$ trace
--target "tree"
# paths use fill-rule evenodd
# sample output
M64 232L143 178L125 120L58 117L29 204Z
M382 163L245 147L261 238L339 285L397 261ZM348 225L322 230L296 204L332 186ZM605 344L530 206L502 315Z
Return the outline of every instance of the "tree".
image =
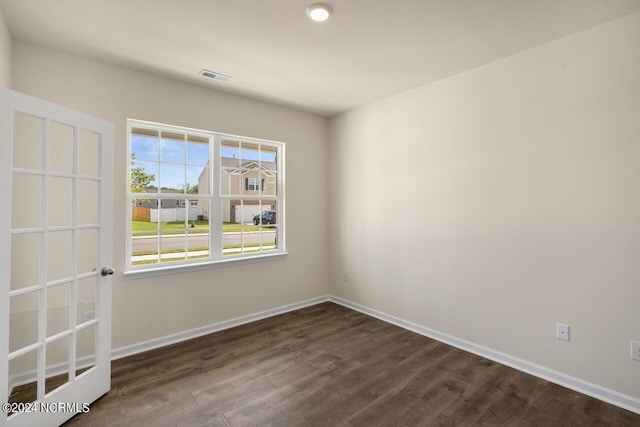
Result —
M198 184L191 186L188 182L184 187L186 191L187 194L198 194L199 190L198 189Z
M135 167L133 166L135 161L135 154L131 153L131 161L132 165L131 170L131 193L144 193L147 187L151 182L155 180L155 175L150 175L145 172L144 168L139 166Z

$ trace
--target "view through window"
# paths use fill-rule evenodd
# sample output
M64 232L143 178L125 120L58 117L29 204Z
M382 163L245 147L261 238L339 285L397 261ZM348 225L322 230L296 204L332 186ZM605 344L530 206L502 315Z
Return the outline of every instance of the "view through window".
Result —
M265 255L284 252L283 231L283 174L282 163L284 144L159 124L128 120L129 154L128 257L130 270L153 268L153 265L173 265L212 262L226 259Z

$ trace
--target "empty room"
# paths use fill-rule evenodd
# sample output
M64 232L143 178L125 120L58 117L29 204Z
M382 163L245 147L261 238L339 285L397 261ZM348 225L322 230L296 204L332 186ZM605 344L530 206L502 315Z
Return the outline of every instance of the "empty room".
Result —
M279 0L0 0L0 376L1 426L463 426L640 426L640 0Z

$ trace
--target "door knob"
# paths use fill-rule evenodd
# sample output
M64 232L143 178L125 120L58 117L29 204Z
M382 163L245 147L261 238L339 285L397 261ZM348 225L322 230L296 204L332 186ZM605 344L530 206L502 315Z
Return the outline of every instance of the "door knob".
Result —
M108 267L103 267L100 272L102 276L112 275L114 274L114 270L112 268Z

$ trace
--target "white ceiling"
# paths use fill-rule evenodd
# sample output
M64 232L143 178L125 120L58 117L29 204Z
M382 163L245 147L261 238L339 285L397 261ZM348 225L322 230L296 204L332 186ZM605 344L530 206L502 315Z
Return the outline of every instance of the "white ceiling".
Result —
M318 0L0 0L0 6L13 37L208 87L243 95L329 116L434 81L640 10L640 0L325 0L334 8L334 16L325 23L314 23L305 16L306 6ZM197 75L202 67L234 77L230 83L213 82Z

